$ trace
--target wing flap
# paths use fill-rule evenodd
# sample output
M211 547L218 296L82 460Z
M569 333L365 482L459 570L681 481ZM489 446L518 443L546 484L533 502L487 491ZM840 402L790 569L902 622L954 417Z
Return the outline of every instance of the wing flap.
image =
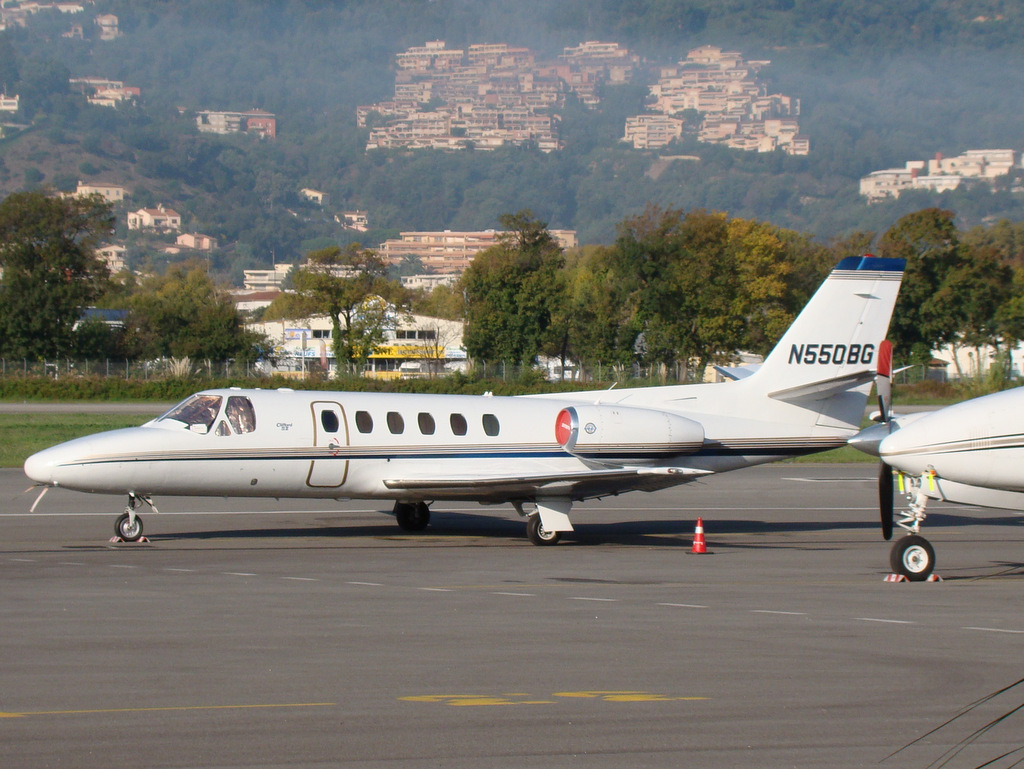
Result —
M538 493L554 494L563 493L567 494L578 493L581 488L605 487L626 489L646 487L655 476L671 485L705 475L711 472L689 468L643 467L627 467L563 473L543 473L500 476L496 475L467 475L444 478L432 477L413 477L386 479L382 482L389 489L424 493L439 492L446 496L454 496L484 492L496 495L505 494L516 494L532 496Z

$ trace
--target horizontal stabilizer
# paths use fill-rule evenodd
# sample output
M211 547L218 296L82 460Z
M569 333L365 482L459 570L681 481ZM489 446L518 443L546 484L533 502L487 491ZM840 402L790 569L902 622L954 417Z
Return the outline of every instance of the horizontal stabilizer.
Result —
M747 364L747 365L728 367L730 366L720 366L716 365L713 367L716 372L727 379L735 381L747 378L757 372L760 368L762 364Z
M777 400L793 403L804 401L816 401L826 399L850 389L872 381L875 375L869 371L861 371L835 378L822 380L768 393L768 397Z

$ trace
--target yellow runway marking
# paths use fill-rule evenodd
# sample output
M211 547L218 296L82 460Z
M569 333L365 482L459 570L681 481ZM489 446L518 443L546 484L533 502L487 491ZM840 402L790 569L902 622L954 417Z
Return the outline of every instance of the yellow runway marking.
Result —
M693 696L680 697L643 691L616 691L557 692L547 696L554 699L535 699L530 693L476 694L459 694L423 695L400 697L401 701L420 703L441 704L456 707L469 707L556 704L559 700L572 699L587 699L615 703L697 701L709 699L707 697Z
M333 702L324 702L320 703L294 703L272 704L185 706L98 709L65 710L55 711L9 712L0 712L0 718L14 718L36 716L54 716L77 715L141 713L152 712L175 712L223 710L294 708L328 707L338 705Z

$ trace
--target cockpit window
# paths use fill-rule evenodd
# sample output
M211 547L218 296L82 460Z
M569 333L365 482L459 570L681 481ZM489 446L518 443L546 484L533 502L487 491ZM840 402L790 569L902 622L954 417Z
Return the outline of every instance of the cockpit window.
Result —
M254 431L256 426L255 411L249 398L240 396L230 396L227 402L226 415L236 434L243 434Z
M200 432L209 432L218 414L222 400L221 396L206 394L196 394L182 402L160 417L158 421L172 420L184 423L190 429L194 429Z

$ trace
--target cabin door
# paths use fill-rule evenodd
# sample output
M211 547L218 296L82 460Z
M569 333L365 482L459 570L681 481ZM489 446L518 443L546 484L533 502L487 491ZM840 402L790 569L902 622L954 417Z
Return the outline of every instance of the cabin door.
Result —
M329 401L316 401L311 404L313 424L313 451L314 457L311 461L307 481L308 486L318 488L339 488L345 483L348 469L347 448L349 444L348 428L344 410L340 403Z

